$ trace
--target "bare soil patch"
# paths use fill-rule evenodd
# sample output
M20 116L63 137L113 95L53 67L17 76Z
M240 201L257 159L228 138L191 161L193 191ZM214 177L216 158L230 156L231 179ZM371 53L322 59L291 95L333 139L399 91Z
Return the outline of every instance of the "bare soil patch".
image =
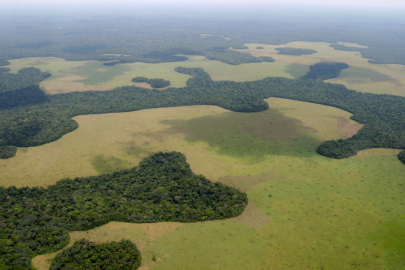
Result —
M364 125L356 122L352 124L350 124L350 120L346 118L342 117L341 117L337 119L337 126L339 131L343 134L346 139L349 138L350 138L356 134Z
M56 94L67 93L77 91L83 92L84 91L104 91L111 90L116 87L106 86L102 86L86 85L80 81L84 80L87 78L82 76L73 75L61 78L56 78L52 80L41 82L41 86L47 94Z
M267 224L270 222L270 218L259 210L256 207L253 202L249 202L247 207L246 207L244 212L240 215L234 218L228 220L231 220L239 222L251 227L258 228Z
M144 232L149 236L151 241L153 241L161 237L170 233L176 229L180 226L181 226L181 223L177 222L162 222L158 223L150 223L140 224L137 226L141 227Z
M395 156L398 155L401 150L394 149L378 148L373 148L375 149L370 149L359 151L357 155L354 156L354 158L359 158L367 156L374 156L387 155L391 155Z

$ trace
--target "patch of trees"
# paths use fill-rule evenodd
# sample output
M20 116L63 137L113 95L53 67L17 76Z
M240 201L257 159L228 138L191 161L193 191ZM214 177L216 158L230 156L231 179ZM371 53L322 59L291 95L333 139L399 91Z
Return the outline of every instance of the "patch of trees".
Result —
M47 98L44 92L40 89L38 85L32 85L30 86L11 91L0 92L0 110L9 109L16 107L25 106L29 105L42 103L47 101Z
M238 65L244 63L268 62L274 62L275 60L271 57L267 56L261 57L256 57L248 53L225 49L223 48L216 48L214 49L208 50L204 52L205 57L208 59L212 60L216 60L229 64L234 65Z
M99 270L109 269L114 270L119 269L136 270L141 264L141 254L134 243L128 240L122 240L118 242L113 241L108 243L99 244L83 239L75 242L73 245L57 255L53 260L49 269L52 270L60 270L67 269L86 270L90 269Z
M0 146L0 159L7 159L12 157L15 156L15 155L17 151L17 147L13 146Z
M184 155L176 152L164 153L160 152L145 159L135 168L104 175L62 180L46 188L40 187L28 188L0 187L0 269L30 269L30 259L37 255L59 250L68 244L69 240L68 231L87 230L103 225L111 221L117 221L137 223L147 223L165 221L192 222L230 218L237 216L243 212L248 202L246 194L220 183L213 183L201 175L195 175L191 170ZM61 257L61 263L67 262Z
M310 55L318 52L316 50L308 49L297 48L287 47L281 47L275 49L279 51L278 54L281 55L292 55L297 56L306 55Z
M132 82L136 82L143 83L143 82L148 83L151 87L156 88L162 88L170 86L170 81L162 79L157 78L151 79L146 78L148 77L136 77L132 79Z
M399 153L398 158L401 162L405 164L405 151L403 151Z
M399 44L396 44L395 47L387 46L389 47L379 45L378 47L370 46L369 48L351 47L339 44L333 44L329 45L336 50L347 51L355 51L361 53L362 57L370 59L368 62L376 64L400 64L405 65L405 55L402 48ZM391 40L387 42L392 42Z
M6 66L10 64L10 62L6 60L2 59L0 59L0 66Z
M40 82L46 79L52 75L46 72L42 72L36 68L31 67L29 68L24 68L19 70L17 74L9 73L10 69L6 68L0 68L0 93L3 92L11 91L27 87L36 86Z
M264 49L264 47L263 46L260 46L256 47L256 49Z
M319 146L318 153L328 157L337 158L343 158L355 154L359 150L371 148L384 148L405 149L405 98L396 96L361 93L348 89L342 85L325 83L320 79L310 79L310 77L319 78L330 78L339 68L345 66L339 64L336 69L329 69L313 68L305 79L267 78L261 80L249 82L213 81L207 73L201 68L176 68L176 71L193 76L187 82L187 86L182 88L170 88L163 91L151 90L133 86L119 87L110 91L78 92L48 96L46 102L0 111L0 146L13 146L22 147L35 146L54 141L78 127L77 123L70 118L78 115L133 111L152 108L197 105L214 105L237 112L257 112L267 110L268 104L262 100L271 97L285 98L331 106L353 113L352 119L365 125L355 136L346 140L332 142L326 142ZM324 67L324 64L314 66ZM325 66L330 67L329 62Z
M301 78L304 79L311 79L315 80L316 79L325 80L335 78L339 76L342 69L346 69L350 66L345 63L331 62L320 62L310 66L310 70L306 75Z

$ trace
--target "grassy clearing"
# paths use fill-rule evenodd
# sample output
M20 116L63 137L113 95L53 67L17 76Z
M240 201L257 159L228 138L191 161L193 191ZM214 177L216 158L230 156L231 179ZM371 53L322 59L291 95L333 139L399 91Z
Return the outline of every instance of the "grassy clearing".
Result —
M315 149L320 142L327 139L345 137L338 129L337 121L341 117L349 120L350 114L334 108L289 100L270 98L268 101L272 109L264 112L248 114L231 112L214 106L197 106L144 110L138 112L80 116L74 118L79 124L79 129L64 136L58 141L37 147L27 148L19 148L16 156L10 159L0 161L1 184L5 186L15 185L22 186L49 185L62 178L94 175L136 166L139 161L146 156L158 151L179 151L185 153L194 171L203 174L213 180L229 175L261 174L267 170L264 163L268 155L278 155L279 158L301 156L314 156Z
M362 92L367 92L381 94L389 94L405 96L405 68L403 65L385 64L374 64L368 63L368 59L363 58L359 52L352 52L335 50L329 46L329 43L317 42L292 42L281 46L257 44L245 44L250 48L247 50L242 50L248 52L255 56L272 56L280 66L286 66L285 72L289 73L296 78L300 74L297 70L297 65L301 67L303 73L305 66L309 66L319 62L345 62L352 67L342 72L343 73L338 77L327 82L343 84L349 88ZM312 55L297 56L277 55L276 47L289 47L315 50L319 52ZM359 47L354 44L340 43L339 44L355 47ZM255 49L261 45L264 49Z
M84 116L76 117L80 125L79 129L63 137L60 142L72 135L70 147L78 143L77 148L72 149L59 145L68 155L62 158L62 164L73 166L85 165L91 170L97 171L94 160L116 165L134 163L149 152L174 149L185 153L193 170L210 178L247 191L250 203L246 210L241 216L229 220L189 224L169 223L147 224L127 224L114 222L87 232L71 232L71 242L84 237L99 243L125 238L134 241L142 252L143 258L142 269L367 269L403 269L405 249L404 212L405 200L402 195L405 190L403 179L405 168L396 158L397 150L377 149L362 151L356 156L348 159L334 160L313 154L317 145L308 147L308 142L298 140L306 135L318 141L346 136L339 130L339 122L343 118L355 126L348 113L334 108L289 100L272 98L267 100L272 109L258 114L246 114L234 113L212 106L196 106L148 110L130 113ZM294 154L279 155L270 151L259 159L252 158L254 153L239 156L235 153L221 150L224 146L222 141L212 136L213 132L224 137L231 132L245 135L229 139L227 145L236 147L240 143L255 146L255 140L264 140L277 150L280 146L284 151L288 142ZM34 264L38 269L45 269L53 254L35 257ZM244 137L248 135L255 139L252 143ZM69 165L65 158L74 155ZM47 145L55 147L59 141ZM94 149L91 154L86 144ZM118 162L113 158L122 159L124 163Z
M188 224L171 223L139 224L111 223L90 231L71 233L71 242L84 237L99 243L127 238L135 242L143 254L142 269L315 269L403 269L405 233L403 229L405 200L403 196L405 167L396 159L397 150L375 149L360 152L357 156L342 160L333 160L314 154L318 141L345 137L338 127L343 117L348 125L356 126L349 113L330 107L270 97L268 111L250 114L235 113L213 106L196 106L147 110L129 113L79 116L75 118L79 123L79 129L50 144L32 148L20 149L17 157L0 161L1 185L48 185L64 177L96 174L136 165L140 159L152 152L177 150L185 153L193 171L246 191L251 204L241 216L230 220ZM39 269L46 269L53 254L35 257L33 263ZM245 149L258 147L256 140L268 146L269 151L266 155L256 148L251 154ZM233 133L235 138L223 140Z
M309 70L309 66L319 62L331 61L344 62L350 65L349 69L343 71L339 77L328 81L343 84L349 88L357 91L384 94L405 95L405 67L401 65L393 65L371 64L357 52L339 51L330 47L329 43L315 42L293 42L283 45L245 44L250 48L239 51L248 52L255 56L272 56L277 62L270 63L266 62L235 65L230 65L217 61L209 60L202 56L188 56L189 60L181 62L153 64L140 63L122 64L111 66L104 66L98 61L68 61L58 58L27 58L11 60L9 68L15 72L24 67L36 67L44 71L51 72L53 76L42 82L41 87L49 94L64 93L74 91L109 90L121 85L135 85L150 88L149 85L133 83L131 79L137 76L144 76L150 78L161 78L171 81L171 87L184 87L189 76L175 72L174 68L178 66L191 67L202 67L209 73L214 80L248 81L261 79L269 76L275 77L298 78L305 75ZM319 52L312 55L295 56L285 55L278 55L277 47L287 47L307 49L313 49ZM360 47L360 45L344 43L338 43L354 47ZM262 46L264 49L255 49Z
M141 63L122 64L111 66L103 66L102 62L94 61L77 61L71 62L58 58L27 58L11 60L9 67L13 73L24 67L36 67L44 71L50 72L54 75L43 82L39 85L49 94L65 93L75 91L110 90L118 86L129 85L134 85L149 88L151 86L140 83L134 83L130 80L137 76L142 76L150 78L158 78L169 80L172 87L184 87L189 76L175 72L174 69L179 66L190 67L202 67L211 75L214 80L223 80L246 81L256 80L271 76L279 77L277 76L292 78L290 74L283 71L286 65L268 62L245 64L235 66L226 64L218 61L209 60L202 56L188 56L189 60L181 62L153 64Z
M402 269L404 256L404 229L399 226L403 224L404 200L400 194L404 191L402 175L405 171L402 164L396 162L394 156L366 156L339 161L335 161L328 166L329 161L316 164L305 163L305 169L299 173L295 170L280 173L290 180L281 179L270 181L254 187L248 193L249 198L255 203L256 207L269 217L272 222L259 229L259 233L264 237L271 236L271 244L268 250L268 256L274 258L271 262L273 269L287 268L292 269L315 269L323 267L329 269Z

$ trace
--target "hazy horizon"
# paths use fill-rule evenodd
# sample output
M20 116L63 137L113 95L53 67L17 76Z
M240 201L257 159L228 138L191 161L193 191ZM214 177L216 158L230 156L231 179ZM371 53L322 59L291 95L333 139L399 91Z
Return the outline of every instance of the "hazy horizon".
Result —
M200 0L152 0L140 3L127 0L102 0L98 1L90 0L62 0L58 1L42 0L4 0L0 2L0 14L25 13L46 13L50 12L61 13L76 12L97 13L115 13L113 12L136 13L144 10L146 11L160 13L164 11L174 12L179 11L189 11L214 12L218 10L240 11L247 12L271 13L277 10L295 10L303 12L311 11L336 12L346 13L357 12L363 12L371 14L402 13L405 9L405 2L401 0L390 0L382 2L378 1L354 0L334 0L326 2L318 0L250 0L208 0L204 1Z

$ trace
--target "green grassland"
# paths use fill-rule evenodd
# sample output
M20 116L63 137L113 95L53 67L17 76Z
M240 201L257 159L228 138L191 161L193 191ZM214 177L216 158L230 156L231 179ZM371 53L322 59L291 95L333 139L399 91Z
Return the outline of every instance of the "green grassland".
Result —
M329 82L342 84L349 88L362 92L366 92L380 94L388 94L405 96L405 79L404 75L405 69L404 65L388 64L372 64L358 52L354 51L341 51L331 48L329 43L317 42L292 42L281 46L277 45L256 44L252 43L246 44L249 49L240 51L248 52L257 57L262 56L269 56L273 57L278 65L287 67L284 70L294 77L297 67L309 66L319 62L343 62L348 64L351 68L341 73L339 77L326 81ZM277 47L287 47L303 49L312 49L318 52L311 55L298 56L278 55ZM339 44L345 44L351 47L357 47L361 48L364 46L350 43L344 43L340 42ZM259 46L264 49L255 49ZM304 75L307 73L303 70Z
M13 158L1 161L3 165L12 161L24 171L33 171L32 178L26 177L22 185L49 184L59 178L35 176L35 170L42 166L42 172L64 173L61 168L68 167L72 175L100 173L104 169L114 170L136 164L141 157L155 151L175 149L184 153L194 172L206 175L209 179L223 182L246 191L251 204L240 217L227 220L189 224L169 223L147 224L127 224L114 222L87 232L71 232L71 242L84 237L99 243L125 238L134 242L142 252L143 260L141 269L355 269L403 269L405 236L403 230L404 218L403 177L405 169L395 156L399 152L394 150L367 150L354 157L342 160L329 159L316 154L315 149L320 141L345 137L337 126L339 118L349 119L349 113L330 107L270 97L268 101L271 109L265 112L248 114L230 112L214 106L197 106L157 109L126 113L80 116L75 118L79 123L79 129L64 136L61 140L42 146L26 149ZM33 258L34 265L39 269L46 269L53 254ZM64 165L60 167L42 163L46 161ZM34 164L33 158L40 156L43 160ZM262 147L267 147L267 154L263 153ZM24 160L27 168L21 167ZM9 183L18 181L11 178ZM352 120L348 125L356 125Z
M163 63L156 64L140 63L120 64L112 66L104 66L102 62L94 61L68 61L58 58L24 58L22 59L10 60L9 68L15 73L20 69L24 67L35 67L53 74L50 78L41 82L40 86L45 90L47 94L54 94L65 93L75 91L110 90L118 86L129 85L135 85L143 87L150 88L146 83L135 83L131 81L133 77L141 76L152 78L160 78L170 81L170 87L184 87L189 76L174 71L175 68L179 66L179 62ZM218 61L210 60L202 56L188 56L189 60L181 62L181 66L186 67L201 67L212 76L214 80L248 81L261 79L269 76L295 78L288 73L284 71L285 66L282 64L266 62L258 63L252 63L237 65L229 65ZM306 71L301 74L305 75Z
M284 45L246 44L248 48L236 51L247 52L257 57L264 56L273 57L276 61L271 63L267 62L230 65L217 61L207 59L203 56L187 56L189 60L181 62L181 66L188 67L202 67L215 80L251 81L265 78L270 76L275 77L298 78L305 75L309 70L309 66L319 62L345 62L351 67L346 70L337 78L328 81L343 84L349 88L359 91L383 94L383 93L405 96L405 79L403 75L405 67L401 65L387 64L371 64L356 51L341 51L331 48L329 43L317 42L292 42ZM135 63L104 66L102 62L96 61L67 61L60 58L45 57L43 58L27 58L11 60L8 68L15 72L24 67L35 67L53 74L53 76L44 81L39 85L49 94L55 94L75 91L110 90L118 86L127 85L137 85L142 87L151 88L146 84L130 82L133 77L140 76L169 80L172 87L184 87L189 76L175 72L174 68L180 65L179 62L151 64L139 62ZM318 52L311 55L294 56L288 55L278 55L277 47L286 48L312 49ZM352 47L361 45L348 44ZM258 50L257 47L264 47Z
M72 232L70 244L84 237L98 243L128 239L134 242L142 253L142 270L155 269L405 269L405 213L404 182L405 168L396 157L399 151L388 149L372 149L363 151L351 158L336 160L317 155L315 149L322 141L347 137L347 129L353 134L361 127L349 119L350 114L336 108L277 98L266 99L270 107L268 111L247 114L231 112L214 106L196 106L143 110L137 112L79 116L74 118L79 124L79 128L55 142L36 147L19 148L16 157L0 161L1 186L47 186L62 178L101 174L136 166L141 159L156 151L178 151L184 153L194 172L205 176L212 181L219 181L247 192L250 204L242 215L228 220L186 224L175 223L133 224L113 222L90 231ZM330 82L343 84L357 91L405 95L404 66L370 64L359 53L333 50L327 43L294 42L283 46L313 49L319 53L305 56L277 55L276 46L249 43L246 51L256 56L271 56L277 60L273 63L254 63L233 66L199 56L191 57L180 65L187 67L202 67L216 80L246 81L272 76L295 78L305 75L311 65L321 61L347 62L351 66ZM178 63L147 64L139 63L105 66L100 62L70 62L56 58L28 58L10 61L13 72L28 66L35 66L54 75L40 84L50 94L74 91L107 90L116 86L132 84L130 79L137 76L168 79L173 87L183 87L189 76L173 72ZM35 257L32 262L37 269L48 269L50 260L56 253ZM338 124L343 119L348 123Z

